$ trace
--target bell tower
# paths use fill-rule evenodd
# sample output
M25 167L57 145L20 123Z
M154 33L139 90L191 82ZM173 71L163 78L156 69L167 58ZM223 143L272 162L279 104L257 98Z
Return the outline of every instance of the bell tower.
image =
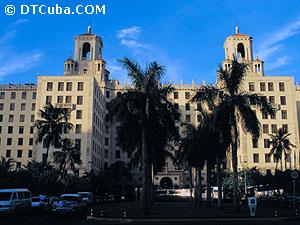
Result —
M104 81L106 72L105 67L106 62L102 58L102 52L103 44L102 39L98 36L92 33L92 29L90 25L88 28L87 33L82 34L75 37L74 60L70 58L65 61L65 75L79 75L96 76Z

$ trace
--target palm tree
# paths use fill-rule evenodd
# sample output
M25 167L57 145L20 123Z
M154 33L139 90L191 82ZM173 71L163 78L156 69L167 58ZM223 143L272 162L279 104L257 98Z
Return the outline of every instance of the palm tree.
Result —
M192 192L193 181L192 174L193 167L197 167L202 164L201 170L202 169L204 164L203 159L202 160L201 158L202 162L199 162L197 158L195 157L197 153L198 149L198 133L197 128L193 125L189 123L184 123L185 130L183 133L184 137L182 137L180 143L176 157L179 164L184 164L187 168L189 172L189 179L190 197L190 201L191 203L193 199ZM201 197L201 194L196 197ZM201 200L197 202L201 202Z
M12 171L13 165L14 162L16 162L12 159L11 158L7 159L6 158L2 156L1 158L0 165L0 174L1 176L5 176L7 174Z
M68 109L60 108L52 106L54 105L49 104L44 107L44 110L40 110L41 118L35 122L35 126L37 129L37 137L36 142L39 143L43 142L45 147L47 148L46 155L46 156L43 162L46 163L48 160L49 153L49 149L51 145L55 147L55 148L59 148L61 144L62 139L62 135L64 132L68 132L73 126L72 124L68 122Z
M272 149L271 147L270 155L274 155L274 156L276 160L276 169L277 171L278 163L280 160L281 162L281 170L283 170L283 166L282 164L283 160L282 158L284 154L285 164L285 169L287 169L287 157L291 151L292 149L290 148L295 148L296 146L290 142L289 138L288 138L291 134L286 131L285 129L281 128L277 130L276 130L275 134L272 134L270 135L271 139L271 143Z
M272 106L265 97L259 95L254 93L249 93L245 91L242 91L243 81L247 71L247 65L239 62L235 57L231 62L231 66L228 70L221 67L218 71L218 87L215 88L218 93L219 99L219 103L215 110L215 117L216 123L222 125L222 123L226 129L226 133L230 135L231 156L233 173L233 187L235 210L236 212L240 211L240 197L238 189L238 160L237 156L238 144L238 124L241 124L243 130L251 134L254 139L258 139L260 134L260 123L254 110L251 105L258 107L263 113L272 115L275 112ZM229 137L225 133L224 137Z
M110 102L109 109L111 117L116 117L120 123L120 131L118 133L118 139L122 148L130 153L137 152L141 157L143 196L142 194L143 209L143 213L147 215L149 207L150 179L152 162L165 152L165 146L168 141L174 140L174 137L178 137L178 128L174 125L179 119L180 115L177 110L168 99L168 96L174 89L169 85L162 86L161 79L164 74L164 68L155 62L149 64L144 71L138 64L125 57L121 62L124 67L128 72L128 76L132 81L133 87L126 92L118 96ZM158 162L164 161L164 156L162 161L161 157ZM124 133L126 129L127 134Z
M61 175L61 178L63 178L65 174L66 174L68 170L72 170L75 176L76 172L76 165L81 165L80 152L80 150L78 146L73 144L71 140L69 139L64 139L62 142L61 149L62 150L53 152L54 164L55 164L57 169Z

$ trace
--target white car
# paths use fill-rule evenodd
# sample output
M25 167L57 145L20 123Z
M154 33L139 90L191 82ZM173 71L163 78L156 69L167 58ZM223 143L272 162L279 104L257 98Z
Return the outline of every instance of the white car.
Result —
M31 209L32 201L31 196L31 192L27 189L0 189L0 212L8 213L10 212L14 212L19 211L17 212L23 211L27 211Z
M87 209L87 203L83 200L81 196L77 194L62 194L58 202L53 203L53 207L52 211L55 212L63 214L72 213L84 213Z

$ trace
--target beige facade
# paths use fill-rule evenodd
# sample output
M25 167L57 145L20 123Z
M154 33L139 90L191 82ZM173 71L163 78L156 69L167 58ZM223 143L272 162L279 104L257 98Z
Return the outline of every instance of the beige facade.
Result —
M122 151L116 142L116 132L118 128L118 122L111 123L105 120L107 112L106 104L120 93L128 91L128 85L119 84L118 80L109 80L109 73L105 68L106 63L102 57L103 42L101 38L91 33L91 29L89 26L88 33L76 36L75 40L74 59L71 57L64 62L64 76L38 76L36 85L0 85L0 140L1 146L0 155L9 158L13 158L18 162L24 165L31 159L42 161L46 150L41 143L35 145L33 130L34 120L39 118L39 112L48 102L58 107L71 108L70 122L74 124L74 129L64 136L72 139L76 145L80 145L82 163L80 172L92 170L100 171L118 160L129 161L127 154ZM270 170L274 172L275 164L273 157L268 155L270 148L268 140L271 133L283 126L291 134L290 141L297 146L288 158L288 168L299 168L299 135L300 89L294 83L293 76L265 76L264 71L264 64L262 60L253 57L253 38L247 35L241 34L236 27L236 33L226 38L224 45L225 55L223 66L229 69L230 61L234 55L240 60L249 64L248 73L244 81L244 91L255 92L265 96L273 103L277 110L275 118L266 117L256 108L256 112L261 123L262 133L257 143L252 142L251 135L240 132L238 157L240 169L255 167L262 171ZM183 121L198 125L200 121L197 110L197 104L189 102L191 98L203 84L180 84L174 85L176 89L169 97L181 111ZM188 183L188 175L184 169L174 165L171 161L167 160L165 167L153 180L157 185L164 176L170 176L174 185L183 186ZM134 174L136 180L140 180L140 175L137 170ZM49 157L55 149L51 148ZM15 98L10 97L15 94Z

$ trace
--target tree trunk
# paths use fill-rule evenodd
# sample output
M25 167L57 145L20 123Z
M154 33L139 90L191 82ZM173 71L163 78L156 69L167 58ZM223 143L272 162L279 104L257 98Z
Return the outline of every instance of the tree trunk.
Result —
M232 136L233 138L231 146L232 148L232 158L233 176L233 186L234 202L235 212L239 212L241 211L240 204L240 196L238 188L238 159L237 155L238 141L238 137L237 126L236 122L233 117L232 129Z
M211 168L210 163L208 160L206 164L207 174L206 173L207 190L206 197L207 207L211 207Z
M144 215L148 214L149 210L149 201L148 196L149 198L148 187L148 156L146 146L146 139L145 128L142 128L142 190L142 211Z
M222 189L222 177L221 162L219 157L217 157L217 178L218 194L218 209L222 209L223 207L222 202L223 204L222 199L223 195L221 194L223 194Z
M202 168L198 167L197 172L197 179L198 183L197 188L198 189L197 191L198 197L197 195L198 200L197 198L198 205L202 205L202 182L201 169Z
M193 179L192 176L192 168L193 167L189 166L189 183L190 195L190 199L189 200L191 204L193 201L193 194L192 191L193 193L192 184Z
M287 170L287 154L284 153L285 166L285 170Z

